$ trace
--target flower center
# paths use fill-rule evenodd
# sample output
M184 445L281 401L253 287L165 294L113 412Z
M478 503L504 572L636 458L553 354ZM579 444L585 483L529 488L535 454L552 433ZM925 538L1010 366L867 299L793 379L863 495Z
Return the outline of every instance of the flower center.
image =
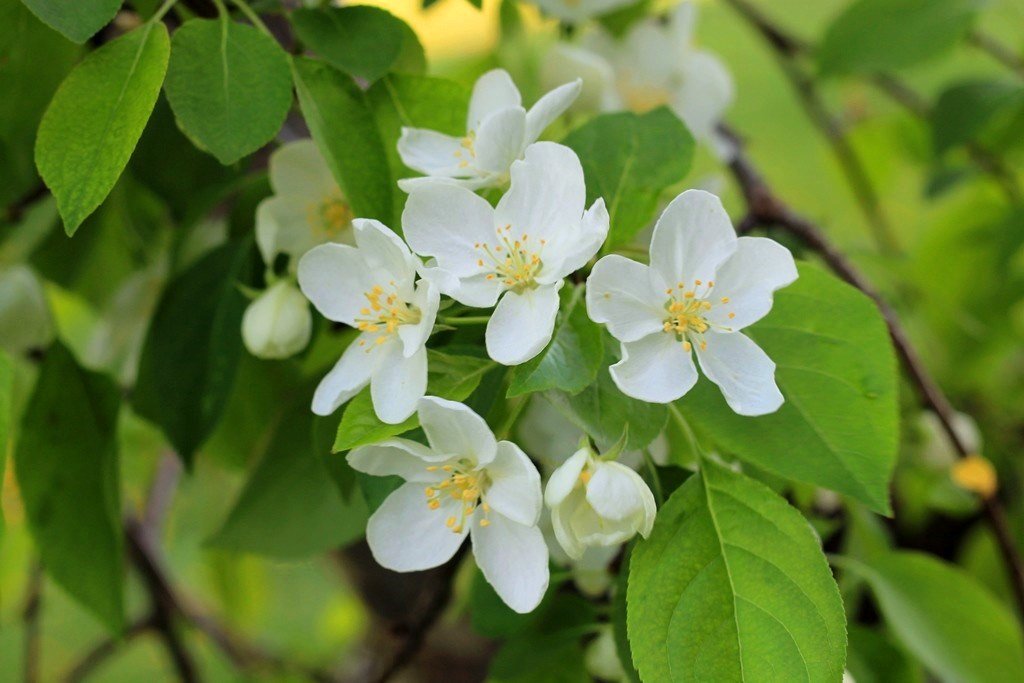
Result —
M311 210L310 226L315 238L320 242L327 241L336 241L342 232L350 228L354 215L349 205L339 197L329 197Z
M528 234L524 234L517 238L511 236L511 224L496 230L497 244L493 246L485 243L477 243L473 246L482 253L477 262L478 266L490 271L485 278L491 280L499 279L506 288L518 293L537 287L536 277L542 268L541 255L547 240L531 240Z
M714 306L710 297L714 282L709 280L706 284L700 280L695 280L692 288L683 282L679 282L676 287L665 290L669 297L665 305L667 315L663 324L664 331L675 335L676 339L683 344L685 350L689 352L692 348L691 340L697 343L702 351L708 347L703 334L714 326L705 316ZM721 297L718 304L725 305L730 302L729 297ZM736 314L729 312L728 317L733 318Z
M454 152L454 156L460 160L458 164L459 168L467 168L470 164L470 159L475 159L476 155L475 148L475 139L476 135L475 131L470 130L468 133L460 142L461 147Z
M627 76L618 79L618 89L629 110L638 113L644 113L663 105L668 105L672 100L672 93L668 88L656 86L644 83L637 83Z
M441 470L449 474L448 478L438 483L425 488L428 509L436 510L441 507L442 499L446 496L461 502L459 517L453 515L446 518L446 525L455 533L461 533L467 522L479 506L483 514L479 525L485 527L490 525L487 515L490 509L486 502L482 502L481 495L489 482L486 472L452 465L437 466L433 465L426 468L430 472Z
M393 291L389 293L380 285L375 285L363 295L368 305L360 310L360 317L356 318L357 330L377 335L373 341L374 346L384 344L397 330L399 326L406 324L418 324L422 318L419 308L402 300L394 289L396 284L391 280L390 285ZM366 347L366 339L360 339L359 344ZM374 347L370 346L367 351Z

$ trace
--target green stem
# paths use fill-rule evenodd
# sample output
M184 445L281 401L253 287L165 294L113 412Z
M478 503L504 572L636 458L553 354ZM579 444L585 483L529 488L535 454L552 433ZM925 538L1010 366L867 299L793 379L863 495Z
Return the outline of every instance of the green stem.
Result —
M692 449L699 459L704 456L704 452L699 443L692 429L678 408L675 404L670 403L668 406L670 414L677 425L683 433Z
M438 323L453 326L465 326L481 324L485 324L490 320L489 316L468 316L464 317L438 317Z
M496 435L499 440L507 439L510 435L514 426L528 403L529 394L514 398L510 402L511 408L500 428L496 431Z
M212 1L216 8L219 16L222 20L226 20L230 18L229 13L225 5L223 0L212 0Z
M153 23L159 22L174 5L176 4L177 0L165 0L165 1L154 14L149 21Z
M244 0L232 0L232 3L241 10L244 15L248 18L251 23L264 33L272 38L274 37L268 28L260 18L256 12L252 10Z
M664 505L664 493L656 467L648 448L644 448L642 451L643 458L652 482L653 492L657 505L659 509Z

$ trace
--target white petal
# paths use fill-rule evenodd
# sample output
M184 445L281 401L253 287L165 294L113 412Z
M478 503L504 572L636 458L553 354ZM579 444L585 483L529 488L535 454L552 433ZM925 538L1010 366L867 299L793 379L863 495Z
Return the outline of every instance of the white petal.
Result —
M711 299L713 306L706 317L711 324L734 330L742 329L760 319L770 311L775 291L794 282L798 275L792 254L782 245L768 238L754 237L742 237L738 240L737 251L718 269ZM722 303L721 298L728 298L728 303Z
M365 304L364 293L372 288L375 279L360 251L348 245L324 244L311 249L300 260L297 272L297 279L303 294L310 300L320 313L330 320L355 326L355 319Z
M698 17L698 8L695 2L686 1L679 4L675 11L670 15L669 24L670 30L674 41L681 45L690 45L693 40L696 22Z
M445 525L449 517L461 518L462 502L448 496L440 496L441 506L437 509L429 509L422 483L409 482L405 484L392 493L371 516L368 521L366 533L368 543L375 560L384 567L399 572L417 571L436 567L448 561L456 552L468 533L468 528L464 527L457 533Z
M584 213L577 236L565 250L565 255L559 267L558 277L564 277L580 269L592 258L597 254L605 240L609 229L609 216L603 198L600 198Z
M421 425L433 450L439 453L445 453L453 457L467 458L480 467L486 466L494 460L497 452L497 443L493 433L482 417L464 404L432 396L427 396L418 401L417 410Z
M310 139L301 139L281 146L271 154L269 162L270 185L276 195L289 195L315 202L321 202L332 196L340 196L340 191L326 162L314 141Z
M536 141L548 126L571 106L582 90L583 83L582 79L578 78L573 81L562 85L552 90L539 99L530 109L526 116L525 144L530 144Z
M574 490L560 504L551 508L551 519L553 532L558 543L568 556L574 560L579 560L587 549L580 541L571 526L571 519L577 508L581 505L587 505L582 490Z
M379 281L375 283L389 290L396 288L403 300L409 301L413 293L413 284L417 271L418 263L403 240L389 228L379 221L371 219L354 219L353 225L356 244L360 251L360 255L366 262L369 269Z
M586 486L586 497L588 502L601 517L616 521L626 520L642 515L644 508L644 493L650 494L649 488L640 476L630 468L618 462L600 462L595 465L595 473Z
M622 40L615 64L619 76L618 85L634 111L646 111L661 103L656 101L676 82L676 71L680 57L684 54L686 46L677 44L661 24L655 20L635 22Z
M323 416L332 414L339 406L347 401L364 388L369 381L378 357L366 354L365 347L359 345L359 341L366 340L368 335L361 335L345 349L339 360L317 386L312 402L312 413Z
M608 546L620 544L632 538L637 531L637 524L634 519L616 520L601 517L585 499L572 510L568 518L568 523L571 528L571 533L577 538L578 542L586 546Z
M519 236L525 233L533 240L546 239L543 258L546 264L553 256L559 263L571 247L585 206L585 187L582 167L576 153L567 147L552 142L538 142L527 148L523 159L513 163L511 169L511 187L499 202L495 210L495 226L512 226L511 234Z
M608 368L613 380L620 390L628 396L653 403L668 403L678 399L691 389L697 380L697 373L691 355L673 335L661 331L636 341L622 344L623 360Z
M487 174L470 167L477 175L468 178L428 177L418 177L399 179L397 183L400 189L407 193L411 193L415 189L431 185L444 184L460 187L473 191L483 188L500 185L507 181L507 177L503 178L492 174Z
M457 288L446 293L458 302L468 306L483 308L494 308L500 294L505 290L501 280L496 277L488 277L489 273L481 273L460 279Z
M654 230L650 250L652 267L657 270L670 288L682 281L687 287L693 287L695 279L704 282L715 279L716 269L735 251L737 240L734 228L718 197L702 190L687 190L675 198L661 215Z
M402 342L404 355L408 358L424 346L432 331L435 321L440 301L440 293L431 281L421 280L417 287L410 303L418 308L420 313L420 321L415 324L403 324L398 327L397 332Z
M610 64L604 57L584 47L564 42L556 42L545 55L541 67L541 78L543 86L550 88L574 78L582 79L582 87L578 97L571 105L571 111L594 112L600 109L605 90L614 88L614 73ZM537 109L543 99L532 108ZM528 138L528 144L537 138ZM531 119L528 112L528 124ZM542 129L538 129L538 138ZM528 125L528 134L531 129Z
M666 314L664 305L668 298L664 285L653 271L647 266L619 255L610 255L602 258L595 264L587 280L586 300L589 317L596 322L606 324L610 333L620 341L629 342L636 341L648 335L662 332Z
M431 183L417 186L409 195L402 216L403 232L413 250L422 255L435 256L441 268L461 278L476 274L482 269L478 265L481 251L473 245L493 242L495 238L493 210L487 201L467 189L446 183Z
M489 524L486 528L475 522L472 527L473 552L481 572L505 603L518 613L531 612L541 601L549 584L548 551L539 527L522 525L492 511L488 518Z
M472 131L478 131L483 121L494 112L507 108L521 106L521 96L508 72L502 69L495 69L485 73L476 81L470 98L467 122L467 130Z
M562 284L561 280L557 285L544 285L518 293L509 290L499 301L487 324L485 338L488 355L494 360L505 365L516 365L526 362L538 354L550 342L559 306L559 290Z
M497 444L497 451L494 460L486 467L491 483L484 496L484 500L492 509L516 522L530 526L537 524L541 512L542 498L540 483L540 476L535 466L518 446L508 441L502 441Z
M392 340L383 345L374 347L370 355L381 354L371 380L371 397L375 412L379 419L388 424L399 424L412 415L415 410L417 401L425 394L427 379L427 349L421 346L411 357L406 358L403 353L403 346L396 340Z
M775 364L757 344L741 333L722 333L709 331L705 334L706 350L696 346L701 369L708 378L719 386L728 404L737 414L751 416L768 414L776 411L785 401L774 380Z
M730 73L722 62L712 54L701 51L691 51L678 63L682 71L682 85L676 94L672 103L672 108L680 117L698 140L706 140L711 138L717 125L734 99L734 86Z
M307 200L294 196L272 196L261 201L257 208L256 217L256 240L264 261L267 265L272 265L277 254L285 254L297 260L307 251L318 244L310 223L310 212L314 210ZM294 260L290 265L293 269L296 264Z
M242 321L242 337L246 347L254 356L266 359L280 359L292 356L306 347L311 337L313 320L307 300L293 283L286 279L280 279L247 306Z
M551 508L559 506L571 493L579 480L579 476L591 457L590 449L582 448L577 451L551 474L548 480L544 494L545 503Z
M478 132L475 144L475 166L484 171L497 174L504 174L508 171L513 161L521 156L525 147L524 140L526 121L526 111L521 107L513 107L500 110L488 116L482 123Z
M347 457L348 464L357 471L376 476L397 475L408 481L425 483L439 482L448 477L447 473L440 470L428 471L434 464L446 461L447 455L439 454L416 442L399 438L393 438L376 444L358 447L350 452Z
M430 176L454 177L472 175L461 163L468 158L467 150L462 146L462 139L442 134L432 130L413 128L404 128L397 144L397 148L403 163L410 168Z

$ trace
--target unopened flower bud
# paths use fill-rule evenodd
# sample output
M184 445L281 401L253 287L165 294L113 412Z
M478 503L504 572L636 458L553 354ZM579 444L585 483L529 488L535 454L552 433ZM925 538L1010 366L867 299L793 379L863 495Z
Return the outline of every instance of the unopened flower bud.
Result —
M281 280L271 286L249 305L244 315L242 323L242 335L246 347L254 356L265 359L281 359L294 355L303 349L309 341L312 329L312 317L306 300L295 284L287 280Z

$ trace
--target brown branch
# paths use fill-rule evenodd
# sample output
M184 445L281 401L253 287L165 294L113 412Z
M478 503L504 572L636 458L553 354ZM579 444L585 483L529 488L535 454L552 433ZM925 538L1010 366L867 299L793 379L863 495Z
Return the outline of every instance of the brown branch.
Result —
M40 649L40 624L43 577L42 567L37 563L33 568L28 582L22 615L24 626L23 655L23 678L26 683L37 683L39 679Z
M755 227L777 227L800 239L807 247L819 255L836 274L871 298L876 304L886 323L892 341L911 381L918 391L925 406L937 416L946 434L960 457L974 455L954 428L955 410L941 389L928 372L909 339L895 311L874 287L816 225L788 207L772 190L744 152L741 139L732 131L722 126L721 132L734 142L737 152L730 168L746 200L748 212L736 229L743 233ZM998 497L983 498L985 513L990 523L1009 573L1019 611L1024 616L1024 565Z
M1024 58L1000 41L985 33L974 29L967 36L968 42L987 54L1020 77L1024 79Z

